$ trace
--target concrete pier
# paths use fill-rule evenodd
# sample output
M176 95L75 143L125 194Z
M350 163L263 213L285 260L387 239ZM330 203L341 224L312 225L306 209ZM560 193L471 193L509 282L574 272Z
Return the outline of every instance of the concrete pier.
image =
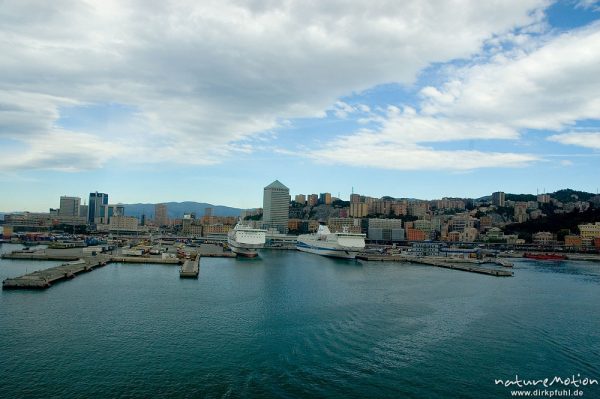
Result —
M462 260L458 260L455 262L451 259L446 259L426 257L391 256L388 255L358 255L356 258L360 260L373 261L402 262L406 262L422 264L445 268L501 277L509 277L515 274L511 271L486 268L477 265L483 263L494 263L506 267L510 267L508 262L502 262L494 261L490 262Z
M189 259L184 262L180 269L180 278L198 278L199 271L200 256L198 255L192 260Z
M107 264L109 259L103 256L90 257L71 262L65 263L59 266L43 270L41 270L18 277L4 280L2 285L3 289L44 289L49 287L54 283L62 280L74 278L78 274L89 271Z
M59 261L76 261L82 257L74 255L54 254L48 254L44 252L15 251L11 253L2 255L3 260L4 259L34 260Z

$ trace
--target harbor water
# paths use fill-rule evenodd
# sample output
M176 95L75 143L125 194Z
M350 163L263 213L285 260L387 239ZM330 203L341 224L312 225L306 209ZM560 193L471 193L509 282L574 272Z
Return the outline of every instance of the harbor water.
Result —
M112 264L41 291L0 291L0 397L104 397L155 398L230 397L471 398L510 397L511 390L494 380L535 379L578 376L600 380L600 263L565 261L559 262L515 261L514 277L503 278L412 264L337 260L300 252L262 250L258 259L202 258L199 279L180 279L178 266L141 264ZM0 260L1 280L60 263L11 260ZM599 385L581 386L585 397L600 397ZM3 252L15 247L3 244Z

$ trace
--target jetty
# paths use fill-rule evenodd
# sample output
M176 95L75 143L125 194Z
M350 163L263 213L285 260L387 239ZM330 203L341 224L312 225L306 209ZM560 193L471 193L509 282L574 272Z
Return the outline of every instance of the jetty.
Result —
M193 260L189 259L184 262L180 269L180 278L198 278L199 272L200 255L196 255L196 256Z
M50 287L53 283L64 280L73 278L80 273L91 271L99 267L105 266L109 261L108 257L101 256L96 257L90 257L62 264L59 266L43 270L39 270L16 278L9 278L3 281L2 289L44 289Z
M2 255L2 258L10 259L29 260L51 261L55 260L64 261L69 261L58 266L32 272L19 277L5 279L2 284L2 288L7 290L12 289L44 289L48 288L57 282L74 278L77 275L84 272L88 272L111 263L134 263L141 264L143 263L177 265L182 263L181 259L173 258L149 257L133 257L113 256L106 254L93 255L84 257L61 254L49 254L41 252L16 251L12 253ZM198 261L194 264L186 266L186 271L191 269L190 273L197 278L199 266L199 254L195 257ZM183 277L189 277L183 275L179 274Z
M444 268L489 275L499 277L510 277L515 274L511 271L499 269L482 267L481 264L486 263L490 263L506 267L512 267L512 264L509 262L497 260L484 261L480 260L454 259L448 259L433 257L396 256L384 255L366 255L362 254L355 257L360 260L371 261L404 262L423 264Z
M15 252L4 254L1 257L4 259L34 260L57 261L75 261L81 258L75 255L53 254L48 254L44 252L22 251L13 251Z

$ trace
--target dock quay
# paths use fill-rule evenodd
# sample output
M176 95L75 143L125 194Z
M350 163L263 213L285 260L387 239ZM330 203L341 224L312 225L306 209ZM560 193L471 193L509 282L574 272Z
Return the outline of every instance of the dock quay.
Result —
M183 264L180 269L180 278L198 278L199 272L200 255L197 255L194 260L187 259Z
M2 289L44 289L50 287L53 283L64 280L73 278L80 273L92 271L96 268L104 266L109 262L108 258L101 256L96 257L90 257L62 264L62 265L47 269L33 272L20 277L13 278L9 278L3 281Z
M214 253L216 252L211 253L207 253L203 252L202 255L202 257L213 257L230 258L234 258L238 255L232 252L226 252Z
M5 254L2 255L2 258L7 259L33 260L59 261L75 261L81 258L80 256L72 255L48 254L41 252L16 251L11 253Z
M506 267L512 267L512 264L508 262L495 260L487 261L456 260L422 257L395 256L381 255L358 255L356 258L360 260L373 261L400 262L405 262L422 264L445 268L495 276L500 277L509 277L515 275L512 271L493 269L477 266L483 263L491 263Z
M110 262L123 263L140 263L163 264L180 264L182 260L174 258L170 258L164 259L156 257L128 257L116 256L110 258Z

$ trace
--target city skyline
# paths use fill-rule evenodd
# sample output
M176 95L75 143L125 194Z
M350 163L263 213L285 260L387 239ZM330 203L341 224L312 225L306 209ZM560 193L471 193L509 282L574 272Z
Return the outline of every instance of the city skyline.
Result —
M240 208L261 207L263 186L276 179L286 184L292 195L329 192L346 200L352 191L366 195L433 199L445 197L477 198L498 191L533 194L567 188L596 193L600 184L596 176L600 153L600 27L597 1L548 2L531 0L490 4L477 2L459 7L449 2L434 7L422 2L332 5L296 3L238 5L223 2L216 5L145 5L137 2L53 2L49 4L6 4L0 14L3 36L0 87L0 184L7 188L0 201L0 211L48 211L62 195L86 198L90 191L109 193L116 203L197 201Z

